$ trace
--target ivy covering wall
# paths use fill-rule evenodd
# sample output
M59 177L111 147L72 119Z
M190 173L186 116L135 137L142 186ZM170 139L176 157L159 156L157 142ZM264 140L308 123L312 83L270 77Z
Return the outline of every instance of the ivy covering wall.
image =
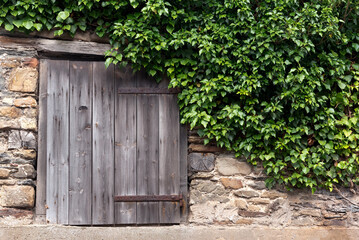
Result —
M69 31L72 35L79 31L94 31L101 37L108 36L113 49L107 53L106 64L130 64L137 70L143 68L158 81L167 75L171 80L170 87L179 87L182 91L179 95L182 123L189 123L191 127L201 126L200 135L207 137L207 142L213 138L218 144L247 157L249 162L256 164L261 161L268 176L267 186L282 183L289 187L308 187L315 191L318 187L332 190L337 185L352 186L359 183L359 116L358 99L359 77L359 0L178 0L174 1L154 0L0 0L0 25L8 31L18 30L26 32L54 30L57 36Z

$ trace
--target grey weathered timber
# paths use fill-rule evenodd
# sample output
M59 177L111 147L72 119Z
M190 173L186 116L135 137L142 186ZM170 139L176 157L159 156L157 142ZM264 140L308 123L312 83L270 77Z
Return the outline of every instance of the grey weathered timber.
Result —
M122 95L116 92L115 101L115 179L115 195L136 195L136 181L137 183L136 170L136 95L132 94ZM115 224L136 224L136 212L137 204L134 202L129 203L125 202L115 203ZM136 87L136 80L132 71L129 67L115 69L115 90L123 87Z
M158 148L159 142L158 123L159 119L158 112L158 96L154 95L138 95L137 98L137 195L158 195ZM137 202L137 223L140 224L159 223L159 204L151 202L152 203Z
M50 223L55 223L68 224L68 212L63 210L68 208L68 169L69 125L69 61L53 60L48 62L48 76L52 81L48 81L47 114L47 135L46 139L47 143L47 183L46 187L47 197L46 201L47 205L47 221Z
M92 150L93 151L92 158L92 224L96 225L101 224L114 224L114 189L115 185L114 180L114 125L115 118L114 113L114 97L115 93L114 78L114 65L110 65L107 70L103 62L93 62L93 98L92 127L93 131Z
M176 96L167 94L159 96L159 195L168 195L179 194L180 190L180 182L179 145L179 113L176 102ZM180 207L179 202L159 202L159 211L160 223L180 223Z
M187 207L188 199L188 178L187 174L188 170L187 156L188 152L187 127L186 125L181 125L179 126L180 130L180 155L179 159L180 165L180 190L182 194L183 198L183 205L181 209L181 222L187 222L188 212L188 205Z
M69 224L80 225L86 225L91 224L91 193L92 151L92 93L92 64L87 62L77 62L73 61L70 65L70 150L70 169L69 184L70 188L69 201Z
M35 38L16 38L5 36L0 36L0 46L12 49L33 49L39 52L57 53L61 53L82 54L100 56L104 56L105 52L112 47L108 44L96 43L92 42L74 41L55 40Z
M38 148L37 173L36 196L36 214L38 218L41 215L46 215L46 160L47 152L46 154L47 130L47 96L48 70L47 61L40 60L40 72L39 76L40 80L39 85L39 125Z

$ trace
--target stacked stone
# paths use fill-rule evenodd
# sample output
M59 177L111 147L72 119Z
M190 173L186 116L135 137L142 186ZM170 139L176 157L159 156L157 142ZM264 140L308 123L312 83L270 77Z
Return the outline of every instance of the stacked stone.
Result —
M0 223L9 223L8 219L14 219L24 221L30 223L32 219L35 196L35 183L36 173L35 169L36 157L37 116L38 114L37 103L38 69L38 60L25 52L8 52L0 50L0 137Z
M236 158L234 154L215 147L213 143L208 145L203 145L203 139L196 135L194 131L190 131L189 142L189 152L190 206L189 222L193 224L245 225L279 227L296 226L358 226L359 208L352 203L359 203L359 198L347 189L342 189L342 194L320 190L313 194L308 190L295 190L291 192L279 187L271 190L267 189L264 182L266 177L263 172L263 168L259 166L252 166L247 163L245 158ZM352 204L342 197L349 198Z

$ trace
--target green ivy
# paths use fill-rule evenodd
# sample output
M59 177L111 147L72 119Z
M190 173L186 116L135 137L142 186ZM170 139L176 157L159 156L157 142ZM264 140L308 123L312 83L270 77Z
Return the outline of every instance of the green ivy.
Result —
M359 165L359 109L358 105L359 71L358 55L359 49L359 0L180 0L174 1L150 0L0 0L0 25L9 31L18 30L26 32L52 30L58 35L68 32L73 35L79 31L95 31L100 37L108 36L113 49L107 52L106 64L130 64L137 70L143 68L158 81L167 76L171 79L170 87L180 87L179 103L183 123L188 123L191 127L202 126L199 134L207 138L206 142L213 139L221 146L234 151L238 155L245 155L252 164L262 163L268 176L267 185L284 184L289 188L301 187L334 189L335 184L350 186L359 183L358 169Z

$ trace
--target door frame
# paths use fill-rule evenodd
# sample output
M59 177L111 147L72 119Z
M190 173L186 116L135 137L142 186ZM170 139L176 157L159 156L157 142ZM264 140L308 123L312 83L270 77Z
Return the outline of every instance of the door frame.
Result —
M41 224L47 224L46 219L46 211L47 207L46 202L47 160L47 151L46 147L47 143L47 114L46 110L47 102L47 86L48 82L47 75L47 59L53 59L80 60L90 60L88 59L84 59L84 55L78 55L74 58L72 57L64 58L62 53L57 57L53 57L53 52L49 58L49 54L45 54L40 57L39 72L39 89L38 93L39 97L38 138L37 171L36 190L35 217L35 222ZM180 145L185 147L180 147L180 188L183 198L183 205L181 208L181 223L186 223L188 219L188 166L187 162L188 152L188 130L186 125L181 125L180 130ZM103 62L104 56L95 56L93 60L99 60Z

